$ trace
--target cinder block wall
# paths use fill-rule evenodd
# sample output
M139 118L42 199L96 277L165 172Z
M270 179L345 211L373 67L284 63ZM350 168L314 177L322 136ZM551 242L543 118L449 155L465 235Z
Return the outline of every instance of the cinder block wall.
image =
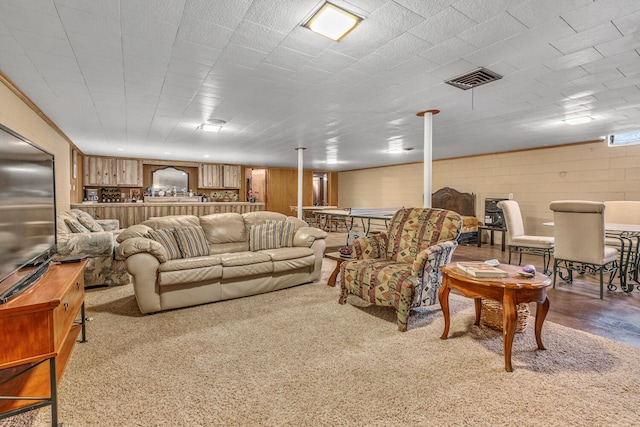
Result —
M551 200L576 199L601 201L612 200L640 200L640 145L625 147L608 147L605 141L531 150L434 161L432 177L433 191L448 186L462 192L476 193L476 215L482 222L485 198L502 197L507 198L510 192L520 205L527 234L552 235L554 230L541 224L554 218L548 207ZM423 206L423 163L413 163L404 165L340 172L339 177L339 207L378 207Z

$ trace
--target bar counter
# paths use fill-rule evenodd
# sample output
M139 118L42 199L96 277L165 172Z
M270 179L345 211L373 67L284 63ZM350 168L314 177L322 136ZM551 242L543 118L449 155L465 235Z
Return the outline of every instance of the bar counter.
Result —
M175 202L170 202L164 203L155 201L151 203L140 202L136 203L101 203L79 204L71 204L71 209L78 209L88 213L96 219L118 219L122 229L142 222L149 218L154 217L173 215L192 215L201 216L216 213L222 213L231 212L244 213L265 210L265 204L258 202L254 203L244 202L206 202L202 203L194 202L183 203Z

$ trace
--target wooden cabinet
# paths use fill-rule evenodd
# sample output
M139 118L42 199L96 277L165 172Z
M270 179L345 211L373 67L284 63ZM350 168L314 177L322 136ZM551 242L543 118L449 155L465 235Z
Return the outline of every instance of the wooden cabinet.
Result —
M241 167L238 165L223 165L223 188L237 189L241 188Z
M47 405L51 405L52 425L57 425L57 397L56 385L63 372L76 340L78 333L82 332L82 340L85 341L84 302L84 270L87 260L77 263L52 265L47 273L32 287L13 299L0 306L0 392L0 419L22 411ZM51 396L35 399L21 399L27 396Z
M199 165L198 182L198 188L207 189L214 189L223 188L222 181L222 165L216 164L209 164L203 163Z
M143 169L141 160L129 159L116 159L117 181L115 185L127 187L143 187Z
M85 156L83 164L84 178L83 186L100 186L143 187L143 178L142 163L140 160L132 159L114 158Z
M205 189L237 189L241 188L241 167L238 165L227 165L203 163L199 165L198 184L198 188Z
M84 179L83 184L85 186L111 186L116 185L116 163L114 158L85 156L83 162Z

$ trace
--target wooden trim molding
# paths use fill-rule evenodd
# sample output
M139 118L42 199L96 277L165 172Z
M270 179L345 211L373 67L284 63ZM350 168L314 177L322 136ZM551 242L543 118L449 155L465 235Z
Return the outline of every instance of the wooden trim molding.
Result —
M16 84L3 73L0 70L0 81L17 96L31 109L44 121L66 141L70 144L71 147L81 154L83 154L82 152L68 137L41 109L25 94L18 88Z

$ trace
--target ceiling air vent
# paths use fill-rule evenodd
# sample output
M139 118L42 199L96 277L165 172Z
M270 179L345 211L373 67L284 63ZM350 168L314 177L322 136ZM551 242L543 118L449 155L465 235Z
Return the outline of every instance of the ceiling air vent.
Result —
M444 82L464 90L471 89L481 85L501 79L502 76L485 68L479 68L471 72L446 81Z

